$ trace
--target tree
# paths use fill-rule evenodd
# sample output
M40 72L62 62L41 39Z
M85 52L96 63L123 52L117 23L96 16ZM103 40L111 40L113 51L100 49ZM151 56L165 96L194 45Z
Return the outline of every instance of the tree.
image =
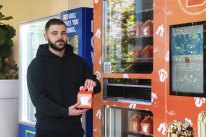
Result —
M13 19L13 17L11 16L6 16L1 13L3 12L0 12L0 79L17 79L18 77L18 68L16 64L15 65L15 61L11 61L11 59L9 58L12 54L13 41L12 39L16 34L16 33L15 29L11 26L7 24L5 24L1 21ZM1 4L0 6L0 10L1 10L3 6Z

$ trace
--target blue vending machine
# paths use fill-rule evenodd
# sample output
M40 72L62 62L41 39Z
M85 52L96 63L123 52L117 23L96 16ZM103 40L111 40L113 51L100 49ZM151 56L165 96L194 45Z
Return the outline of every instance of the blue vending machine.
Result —
M92 70L93 66L93 8L88 8L82 7L80 8L74 9L62 12L61 14L61 18L65 23L67 26L68 44L72 45L74 48L74 52L79 55L83 57L88 63L90 66ZM90 110L83 116L82 120L83 126L85 130L86 134L85 132L86 137L92 137L93 118L92 114L92 110Z

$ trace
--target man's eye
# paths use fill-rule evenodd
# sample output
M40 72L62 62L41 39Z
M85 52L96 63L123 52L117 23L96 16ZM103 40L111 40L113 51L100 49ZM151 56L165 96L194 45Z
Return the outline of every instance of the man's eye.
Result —
M52 35L57 35L57 33L55 32L53 32Z
M63 32L62 35L67 35L66 32Z

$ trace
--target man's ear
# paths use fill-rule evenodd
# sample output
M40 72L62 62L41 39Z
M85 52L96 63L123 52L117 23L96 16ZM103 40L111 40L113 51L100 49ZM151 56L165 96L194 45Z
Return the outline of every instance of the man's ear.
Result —
M48 40L48 37L46 33L44 35L45 40Z

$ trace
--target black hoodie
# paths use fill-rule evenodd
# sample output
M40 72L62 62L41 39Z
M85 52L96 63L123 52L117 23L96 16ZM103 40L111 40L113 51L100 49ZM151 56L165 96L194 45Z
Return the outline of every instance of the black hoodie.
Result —
M65 53L63 57L60 57L51 52L50 52L48 44L44 44L39 46L36 57L32 61L29 66L27 72L27 81L29 93L32 101L36 109L36 113L35 115L37 120L36 127L37 128L48 130L60 130L78 128L82 126L80 120L81 116L68 116L68 107L75 104L77 101L77 96L80 86L84 85L85 79L91 79L96 81L97 85L94 89L94 93L98 93L101 90L99 81L96 78L92 73L92 72L85 60L79 56L73 53L73 47L67 44L65 48Z

